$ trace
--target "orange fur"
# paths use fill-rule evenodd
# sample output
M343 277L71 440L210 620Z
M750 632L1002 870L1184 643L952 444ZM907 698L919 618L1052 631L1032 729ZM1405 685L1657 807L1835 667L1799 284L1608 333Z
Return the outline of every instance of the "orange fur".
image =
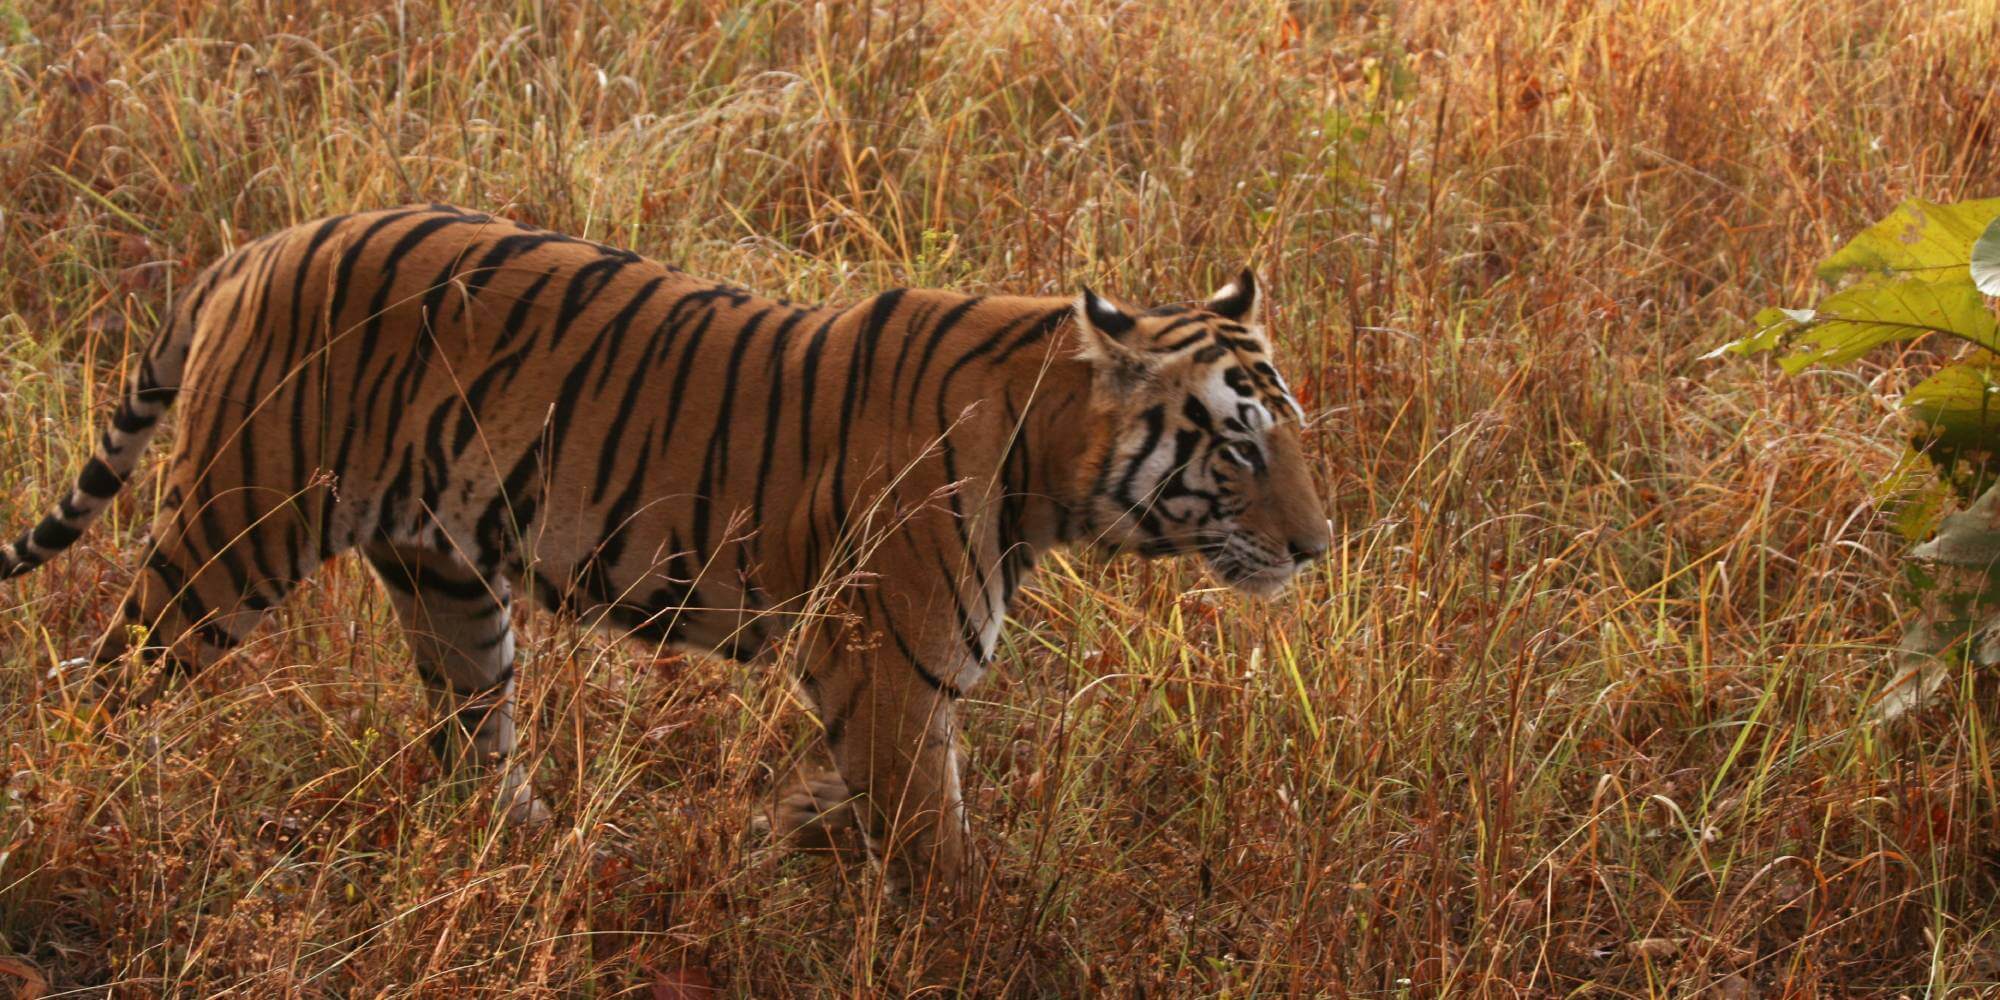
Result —
M1128 311L1090 293L1074 301L896 289L844 309L767 300L615 249L452 208L429 206L323 220L271 235L217 262L184 294L138 369L98 455L49 518L0 552L0 576L25 572L72 543L128 476L166 407L179 399L182 425L165 473L167 499L122 618L97 644L99 662L131 653L192 670L230 648L324 560L358 549L388 587L438 715L440 753L498 765L514 747L512 590L632 637L752 659L793 638L794 669L824 719L827 743L868 841L900 883L950 881L964 860L953 701L980 678L1010 599L1040 553L1060 544L1095 544L1155 555L1199 551L1229 583L1268 593L1329 544L1292 418L1296 412L1255 322L1255 278L1247 273L1202 307ZM525 775L506 770L502 804L518 819L546 816Z

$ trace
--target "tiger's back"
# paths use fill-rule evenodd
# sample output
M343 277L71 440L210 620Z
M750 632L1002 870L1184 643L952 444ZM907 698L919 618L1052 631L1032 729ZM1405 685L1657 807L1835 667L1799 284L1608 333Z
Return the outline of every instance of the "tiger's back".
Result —
M350 548L455 553L484 576L518 578L551 607L605 615L634 634L746 656L774 636L785 614L759 615L812 587L837 527L833 492L865 504L853 479L884 473L893 458L865 415L892 359L854 349L901 307L935 315L974 300L936 292L896 294L881 317L841 327L842 312L763 299L624 251L458 210L419 207L344 217L282 232L221 262L206 293L229 307L200 310L167 494L181 505L255 529L228 550L189 552L227 563L227 590L252 590L268 605L320 561ZM914 344L899 356L904 380L921 380L938 359Z

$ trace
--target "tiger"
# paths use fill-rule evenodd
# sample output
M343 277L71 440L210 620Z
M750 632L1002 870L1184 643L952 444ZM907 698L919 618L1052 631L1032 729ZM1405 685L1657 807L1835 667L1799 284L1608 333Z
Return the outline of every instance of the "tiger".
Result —
M487 775L502 820L535 825L552 817L516 752L514 593L614 635L752 664L779 660L818 721L816 740L834 766L805 780L816 792L780 826L795 831L840 799L891 888L907 894L953 884L965 869L969 828L961 793L958 703L990 667L1008 608L1043 554L1067 546L1158 557L1196 555L1221 584L1270 598L1332 544L1301 438L1305 414L1274 363L1250 269L1203 301L1138 309L1084 287L1072 298L894 288L847 306L796 304L691 275L633 252L457 207L430 204L339 216L286 228L224 254L179 291L126 377L108 426L65 498L0 554L0 579L23 575L71 546L135 474L142 451L176 401L182 408L136 579L85 662L145 682L108 703L143 704L229 651L323 563L355 550L385 589L433 714L428 741L449 774Z

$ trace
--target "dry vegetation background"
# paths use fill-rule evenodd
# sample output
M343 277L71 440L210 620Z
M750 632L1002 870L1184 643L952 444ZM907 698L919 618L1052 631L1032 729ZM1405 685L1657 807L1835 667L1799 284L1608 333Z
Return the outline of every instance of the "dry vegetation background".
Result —
M2000 842L1991 682L1969 675L1914 721L1871 722L1897 617L1898 546L1870 492L1900 447L1884 401L1901 368L1775 382L1761 365L1697 360L1759 305L1809 299L1812 262L1899 200L2000 193L2000 9L1848 0L1471 3L1158 2L346 3L0 0L0 519L13 531L55 497L85 458L118 376L176 281L244 237L336 211L445 199L613 242L776 294L849 299L901 283L1064 294L1083 280L1142 301L1201 295L1247 256L1265 273L1292 382L1304 398L1338 540L1333 561L1275 607L1213 591L1188 567L1054 560L1009 630L1003 664L970 708L970 795L986 877L984 902L956 927L910 923L859 866L779 854L739 835L759 793L813 732L776 677L640 653L531 615L523 670L541 779L562 819L535 836L495 835L479 802L441 788L423 740L420 693L382 599L356 565L331 567L260 638L178 697L94 731L45 677L109 620L153 498L143 484L65 560L0 591L0 953L25 960L59 992L338 996L462 991L603 996L952 990L984 995L1972 996L2000 980Z

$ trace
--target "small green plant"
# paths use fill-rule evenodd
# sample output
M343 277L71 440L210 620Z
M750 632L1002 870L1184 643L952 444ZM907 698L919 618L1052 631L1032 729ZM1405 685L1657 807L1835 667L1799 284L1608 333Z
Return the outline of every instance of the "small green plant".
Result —
M2000 479L2000 326L1986 296L2000 294L2000 198L1941 205L1912 199L1857 236L1818 267L1820 277L1841 286L1810 309L1768 308L1755 315L1752 333L1722 346L1710 355L1781 352L1777 361L1786 373L1853 362L1881 345L1943 336L1964 341L1952 360L1904 394L1899 405L1910 418L1910 447L1887 483L1893 493L1915 492L1896 521L1906 537L1930 539L1911 551L1908 580L1921 608L1897 651L1900 669L1882 704L1887 713L1901 712L1935 689L1947 677L1945 666L1955 662L2000 663ZM1946 516L1954 500L1964 511Z

